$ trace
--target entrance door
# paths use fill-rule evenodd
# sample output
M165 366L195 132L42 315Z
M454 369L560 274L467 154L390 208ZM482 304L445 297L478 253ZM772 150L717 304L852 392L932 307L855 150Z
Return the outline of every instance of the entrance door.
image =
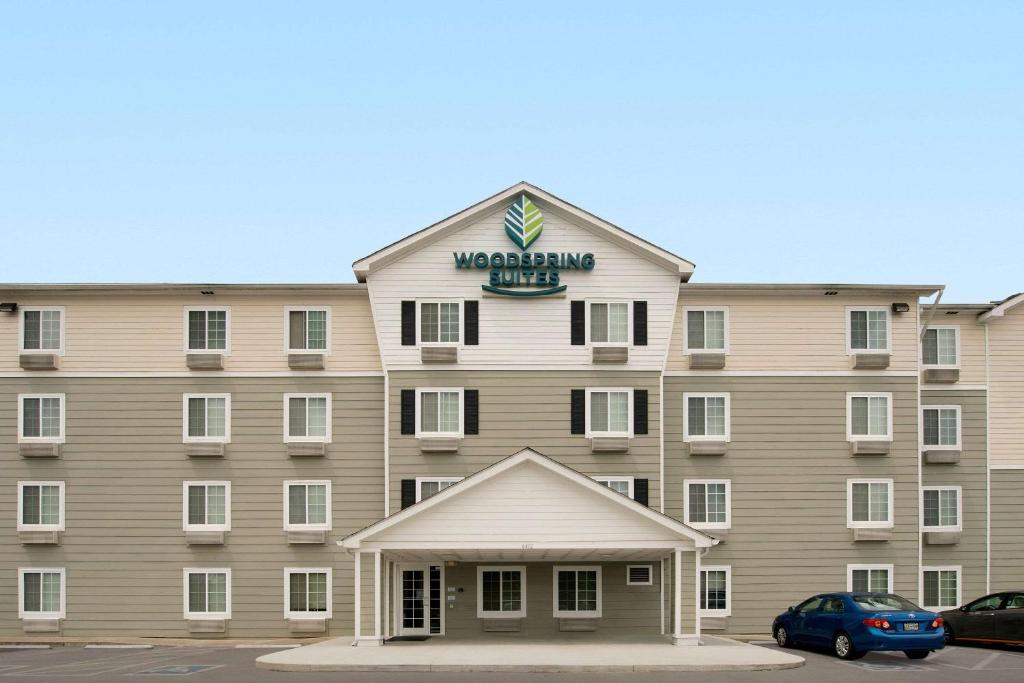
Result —
M399 635L429 635L427 612L428 602L427 568L420 566L412 567L404 566L400 568L399 581L400 599L399 614Z

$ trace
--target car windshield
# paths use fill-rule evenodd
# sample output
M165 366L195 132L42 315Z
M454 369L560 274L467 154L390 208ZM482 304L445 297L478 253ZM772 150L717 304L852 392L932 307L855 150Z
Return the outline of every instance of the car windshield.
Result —
M922 611L921 608L898 595L892 594L873 594L871 595L854 595L852 600L862 609L868 611Z

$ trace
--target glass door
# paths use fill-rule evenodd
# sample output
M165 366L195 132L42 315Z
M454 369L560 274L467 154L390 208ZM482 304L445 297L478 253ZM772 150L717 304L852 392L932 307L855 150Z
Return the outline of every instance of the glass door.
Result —
M428 595L426 580L427 567L410 567L402 566L399 577L401 598L400 607L400 635L428 635L427 607Z

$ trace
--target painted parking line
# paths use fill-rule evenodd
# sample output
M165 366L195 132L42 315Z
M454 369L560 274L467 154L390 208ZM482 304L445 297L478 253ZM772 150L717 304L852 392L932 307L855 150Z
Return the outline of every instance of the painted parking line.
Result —
M187 676L208 671L214 669L222 667L222 665L185 664L187 665L170 665L133 673L128 675L164 675Z
M154 645L144 644L86 644L83 649L112 650L148 650L153 649Z
M170 664L175 660L211 653L214 648L206 648L185 653L171 649L157 652L144 652L133 651L124 654L62 664L28 668L14 673L0 673L0 676L35 676L91 677L123 671L151 668L163 664Z

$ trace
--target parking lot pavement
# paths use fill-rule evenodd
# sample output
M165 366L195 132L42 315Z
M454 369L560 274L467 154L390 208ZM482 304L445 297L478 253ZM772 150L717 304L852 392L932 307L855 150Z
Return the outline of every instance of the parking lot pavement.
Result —
M0 650L0 683L82 683L86 681L136 683L183 680L196 683L338 683L407 683L411 677L401 673L279 673L255 668L254 660L272 649L157 647L147 650L86 649L81 647L56 647L49 650ZM807 650L796 650L808 660L803 668L771 672L667 673L663 674L589 674L439 673L415 674L415 680L430 683L599 683L626 680L637 683L676 683L680 681L734 683L753 681L760 683L854 683L874 673L883 673L887 682L960 683L975 681L987 683L1018 683L1024 679L1024 652L966 647L952 647L933 654L924 661L910 661L901 653L872 653L855 662L843 662L825 653Z

